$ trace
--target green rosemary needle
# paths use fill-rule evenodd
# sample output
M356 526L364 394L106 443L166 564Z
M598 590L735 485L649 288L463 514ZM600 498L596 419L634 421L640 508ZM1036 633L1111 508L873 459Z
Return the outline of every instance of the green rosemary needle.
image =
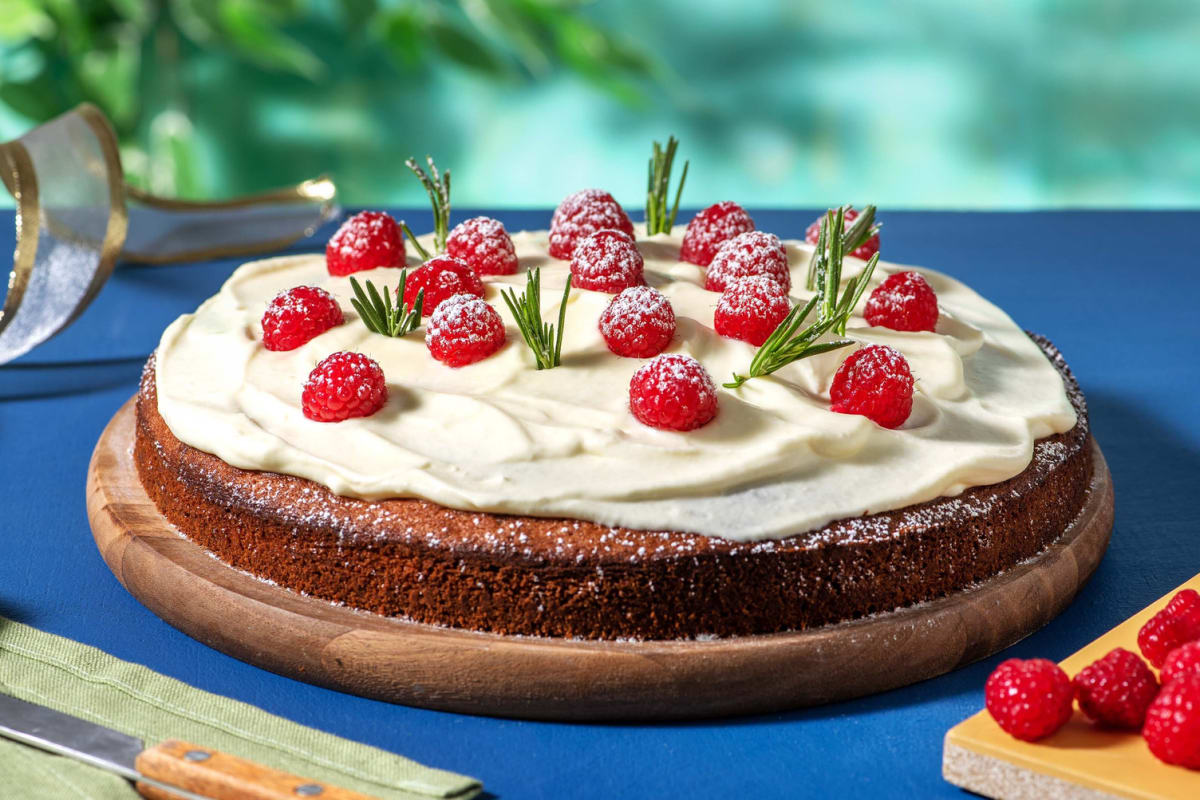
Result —
M426 159L430 172L427 174L414 158L407 159L405 163L421 182L430 198L433 213L434 229L434 248L437 254L446 251L446 242L449 230L450 205L450 169L440 173L432 157L427 155ZM406 224L401 223L402 230L409 238L423 260L428 260L432 255L422 247Z
M393 305L390 291L385 287L381 294L370 280L365 281L366 291L352 275L349 280L355 296L350 302L368 329L389 337L402 337L420 325L422 316L424 297L424 289L419 290L410 309L405 310L403 300L407 277L407 270L402 270L397 293L397 303Z
M502 296L512 314L525 342L533 354L538 370L554 368L560 364L566 309L571 287L571 275L567 276L556 325L543 322L541 314L540 267L527 272L527 289L518 297L512 288L502 291Z
M672 168L676 150L679 142L672 134L665 148L657 141L653 141L653 152L649 164L645 218L648 236L658 233L671 233L678 211L682 190L686 180L689 162L685 162L678 186L676 190L673 204L668 212L668 200Z
M878 253L874 254L857 277L849 280L839 299L840 277L844 252L843 237L830 236L830 231L840 231L844 220L842 210L835 212L831 211L821 223L817 251L824 254L824 262L817 281L817 294L802 306L796 305L759 348L752 360L746 375L734 373L732 381L724 384L726 388L736 389L750 379L770 374L795 361L835 350L853 344L848 340L818 342L821 336L831 331L844 337L848 319L864 293L879 259ZM814 310L818 311L816 319L800 330Z
M875 223L876 206L868 204L839 239L842 253L851 253L880 230L880 225ZM817 290L818 274L828 266L826 258L828 248L819 243L810 259L806 280L806 288L811 291ZM845 212L852 207L844 206L838 209L827 212L827 216L836 214L838 225L844 226ZM838 227L839 232L844 228Z

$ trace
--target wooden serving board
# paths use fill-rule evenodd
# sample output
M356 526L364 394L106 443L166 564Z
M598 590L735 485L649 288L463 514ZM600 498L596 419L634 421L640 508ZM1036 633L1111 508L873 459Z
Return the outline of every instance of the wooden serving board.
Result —
M1077 708L1065 726L1050 737L1031 744L1017 740L1002 731L986 711L980 712L951 729L944 739L943 774L951 783L989 797L1007 800L1107 800L1111 798L1138 798L1142 800L1194 800L1200 797L1200 772L1162 763L1152 755L1139 733L1108 730L1092 725ZM1182 588L1200 589L1200 574L1059 663L1070 677L1119 646L1138 653L1137 633L1147 620L1164 607L1170 598Z
M826 703L890 689L938 675L990 655L1043 626L1064 609L1105 553L1113 520L1113 493L1108 469L1097 446L1090 498L1076 522L1045 553L976 588L943 599L864 619L800 632L698 641L594 641L508 636L435 627L353 610L283 589L229 567L181 535L159 513L140 485L132 458L134 411L132 400L118 411L99 439L88 471L87 506L94 537L102 556L122 584L158 616L199 641L249 663L297 679L364 696L416 706L476 714L559 720L680 719L764 712Z

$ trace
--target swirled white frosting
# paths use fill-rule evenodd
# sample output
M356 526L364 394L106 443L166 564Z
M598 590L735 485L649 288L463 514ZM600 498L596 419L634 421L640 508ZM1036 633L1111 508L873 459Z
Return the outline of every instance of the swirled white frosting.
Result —
M938 295L941 316L936 332L906 333L869 326L857 315L846 332L857 341L889 344L905 354L917 379L912 416L900 430L885 430L863 417L830 412L828 385L849 348L793 363L770 377L751 380L738 390L720 389L718 417L700 430L681 434L644 427L628 411L628 380L643 361L610 354L596 324L611 296L582 289L570 292L561 367L538 372L498 292L506 285L524 286L524 269L543 266L543 315L555 317L569 265L548 257L546 232L522 232L513 236L522 269L516 276L486 278L486 296L508 325L508 344L495 355L467 367L451 369L429 357L421 331L396 340L369 332L351 309L349 280L328 276L322 255L291 256L248 263L237 270L216 295L166 329L157 351L159 412L177 438L240 468L306 477L341 495L363 498L420 497L456 509L584 519L637 529L687 531L745 541L786 537L840 518L885 511L1009 479L1030 464L1035 439L1071 429L1077 420L1057 370L1005 313L953 278L920 268ZM670 350L697 357L719 383L746 369L756 348L715 334L711 326L717 294L703 290L703 269L677 261L680 236L645 236L638 230L648 281L670 297L679 326ZM339 349L363 352L380 362L391 394L385 407L373 416L336 423L313 422L302 415L299 395L309 372L320 359ZM340 300L347 321L289 353L263 349L259 320L269 299L284 289L303 284L324 287ZM795 299L808 299L803 287L810 247L788 241ZM395 286L400 270L381 269L357 275ZM873 282L906 267L881 262ZM846 278L858 273L863 262L847 259Z

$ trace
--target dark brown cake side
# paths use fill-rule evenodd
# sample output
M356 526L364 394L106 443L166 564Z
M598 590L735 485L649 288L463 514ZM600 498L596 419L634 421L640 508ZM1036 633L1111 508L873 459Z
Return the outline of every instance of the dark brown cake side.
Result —
M685 533L612 528L580 520L538 518L454 510L413 498L371 502L336 496L322 486L300 478L239 469L177 440L158 413L153 356L146 366L138 398L135 458L142 483L162 513L183 533L231 565L300 592L366 610L434 624L502 633L561 637L662 639L757 634L814 627L940 597L991 577L1038 553L1064 531L1083 505L1093 471L1085 400L1056 348L1034 336L1061 373L1080 419L1073 430L1037 441L1031 466L1010 480L891 512L847 519L782 540L744 543Z

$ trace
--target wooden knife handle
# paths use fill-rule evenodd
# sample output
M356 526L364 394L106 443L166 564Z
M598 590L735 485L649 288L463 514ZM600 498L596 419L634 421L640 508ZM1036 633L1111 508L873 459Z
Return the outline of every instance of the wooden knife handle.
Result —
M140 753L134 765L143 776L215 800L298 800L302 798L314 798L318 800L377 800L366 795L290 774L208 748L176 740L168 740ZM179 796L151 784L139 782L136 787L142 796L151 800L174 800Z

